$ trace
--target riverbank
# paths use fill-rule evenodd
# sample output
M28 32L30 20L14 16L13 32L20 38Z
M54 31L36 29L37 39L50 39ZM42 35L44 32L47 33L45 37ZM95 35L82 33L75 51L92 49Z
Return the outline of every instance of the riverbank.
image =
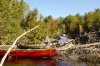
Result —
M74 45L71 47L65 50L60 50L58 51L59 55L58 53L58 59L63 60L67 60L71 59L73 61L80 61L91 62L95 63L96 62L100 63L100 43L99 42L97 43L90 44L82 45Z

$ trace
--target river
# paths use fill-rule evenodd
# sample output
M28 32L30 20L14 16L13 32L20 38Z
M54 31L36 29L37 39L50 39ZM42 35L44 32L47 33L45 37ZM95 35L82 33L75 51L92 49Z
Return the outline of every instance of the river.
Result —
M72 62L71 60L67 61L60 60L50 59L35 59L29 58L31 59L23 58L19 58L21 59L18 58L16 59L8 59L5 61L3 66L100 66L100 63L96 63L82 62Z

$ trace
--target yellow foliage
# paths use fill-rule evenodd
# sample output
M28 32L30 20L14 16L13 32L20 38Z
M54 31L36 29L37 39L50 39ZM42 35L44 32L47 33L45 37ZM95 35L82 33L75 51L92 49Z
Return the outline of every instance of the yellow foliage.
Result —
M79 26L80 33L83 32L83 27L84 26L80 25Z

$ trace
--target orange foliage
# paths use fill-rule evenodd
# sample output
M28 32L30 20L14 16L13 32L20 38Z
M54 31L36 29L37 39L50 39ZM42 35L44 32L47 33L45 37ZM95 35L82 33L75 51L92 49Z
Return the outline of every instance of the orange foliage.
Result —
M52 20L51 23L51 27L56 27L57 26L57 22L54 20Z
M74 28L77 27L77 22L72 22L71 24Z

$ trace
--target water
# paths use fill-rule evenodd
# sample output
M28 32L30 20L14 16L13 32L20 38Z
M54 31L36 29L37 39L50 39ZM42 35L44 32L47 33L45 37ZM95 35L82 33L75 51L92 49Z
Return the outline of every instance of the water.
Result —
M16 59L8 59L5 61L3 66L100 66L100 64L98 63L91 63L87 62L89 63L83 62L75 62L69 61L57 60L57 61L54 59L33 59L29 58L31 59L19 58L21 59L18 58Z

